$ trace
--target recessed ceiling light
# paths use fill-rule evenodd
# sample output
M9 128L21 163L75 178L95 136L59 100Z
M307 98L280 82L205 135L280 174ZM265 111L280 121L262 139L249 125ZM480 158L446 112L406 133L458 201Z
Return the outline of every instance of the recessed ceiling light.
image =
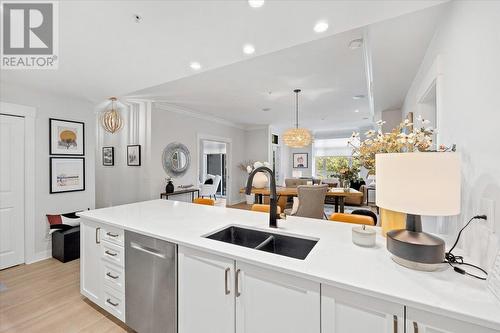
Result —
M358 94L360 95L354 95L352 98L352 99L357 100L359 100L365 98L366 96L362 94Z
M363 120L368 120L370 118L366 117L363 117Z
M251 44L245 44L243 47L243 52L246 54L253 54L255 51L255 47Z
M262 111L267 112L271 110L271 108L265 107L267 108L262 108Z
M255 8L259 8L263 6L265 1L263 0L248 0L248 3L250 7Z
M201 64L198 62L191 62L190 65L191 69L196 70L202 69L201 68Z
M353 111L356 113L359 113L359 109L357 109Z
M362 47L363 43L363 39L361 38L357 39L355 39L351 41L350 40L349 47L351 49L357 49L361 47Z
M317 33L321 33L326 31L328 28L329 27L328 22L327 22L323 20L317 22L314 27L314 31Z

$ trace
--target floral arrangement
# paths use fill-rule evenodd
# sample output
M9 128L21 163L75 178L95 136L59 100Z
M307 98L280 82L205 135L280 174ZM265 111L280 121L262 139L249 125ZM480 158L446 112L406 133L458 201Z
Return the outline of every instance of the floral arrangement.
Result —
M345 180L352 182L359 180L359 176L360 168L353 166L349 166L339 169L339 170L338 174L334 175L342 181L347 181Z
M383 133L382 127L386 123L380 120L376 123L378 130L370 130L365 133L366 139L361 142L359 133L353 133L349 142L353 149L353 155L359 162L364 167L372 174L375 172L375 155L379 153L396 153L422 151L420 152L432 151L433 141L433 137L436 132L434 128L428 126L431 122L419 116L417 119L419 126L414 126L414 124L407 119L389 133ZM455 146L449 148L441 145L439 151L455 150Z
M239 165L240 169L247 172L249 174L255 169L256 169L263 166L269 168L271 168L271 166L269 162L263 162L257 161L252 163L251 161L247 161L249 162L247 163L244 162Z

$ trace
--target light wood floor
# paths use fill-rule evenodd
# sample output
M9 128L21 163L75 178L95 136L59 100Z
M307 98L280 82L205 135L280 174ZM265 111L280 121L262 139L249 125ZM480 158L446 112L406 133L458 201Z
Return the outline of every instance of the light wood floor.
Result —
M79 286L79 259L64 264L54 259L49 259L29 265L22 265L0 271L0 282L6 286L8 290L0 291L0 332L21 332L25 333L38 332L62 333L85 332L132 332L113 317L90 302L80 295Z

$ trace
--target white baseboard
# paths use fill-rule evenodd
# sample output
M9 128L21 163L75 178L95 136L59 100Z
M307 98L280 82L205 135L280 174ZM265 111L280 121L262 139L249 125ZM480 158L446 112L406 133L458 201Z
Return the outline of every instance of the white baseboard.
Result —
M52 257L51 250L46 250L48 251L44 251L33 254L35 255L31 258L26 258L26 264L30 264L43 260L47 259Z

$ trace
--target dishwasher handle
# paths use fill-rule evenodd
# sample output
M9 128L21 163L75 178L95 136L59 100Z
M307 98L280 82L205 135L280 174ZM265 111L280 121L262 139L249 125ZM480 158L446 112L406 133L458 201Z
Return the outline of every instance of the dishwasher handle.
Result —
M133 248L139 251L141 251L151 255L164 259L166 258L166 254L163 253L155 249L139 244L135 242L131 242L130 244L131 248Z

